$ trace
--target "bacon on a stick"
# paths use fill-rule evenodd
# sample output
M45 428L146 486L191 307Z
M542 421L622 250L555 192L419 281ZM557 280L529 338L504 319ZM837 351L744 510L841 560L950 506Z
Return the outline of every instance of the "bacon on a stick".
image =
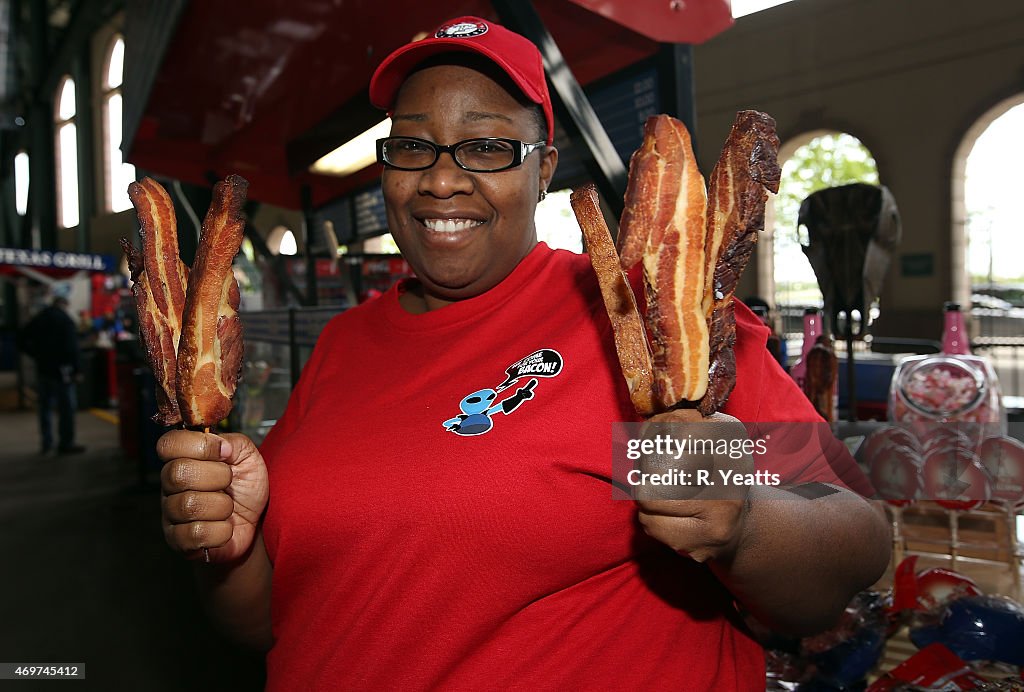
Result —
M780 177L774 119L755 111L739 112L706 191L684 124L666 115L650 118L645 125L643 145L632 156L618 243L621 268L627 270L642 262L646 303L646 331L651 343L653 404L649 412L634 395L634 404L641 416L682 406L696 407L705 417L722 409L735 384L735 319L733 301L738 280L750 257L759 230L763 228L767 191L777 192ZM610 315L622 369L633 395L634 377L642 353L634 337L636 320L623 317L629 303L620 293L631 292L619 268L609 268L608 251L596 236L596 222L587 218L591 212L576 203L579 191L573 195L574 209L588 239L592 261Z
M176 220L173 203L162 186L150 178L129 184L128 195L138 215L142 245L140 252L127 239L121 238L121 244L127 257L132 280L142 343L157 383L156 391L157 413L153 420L163 425L176 425L182 420L177 402L176 353L182 326L182 319L189 270L179 257Z
M707 390L709 354L707 321L703 308L705 277L705 219L707 200L704 180L698 169L687 129L681 122L665 114L648 118L645 124L643 145L632 155L619 238L621 265L626 270L642 261L647 310L646 321L651 343L655 406L665 411L683 401L697 402Z
M734 346L736 337L733 301L738 281L749 260L760 230L764 228L764 212L769 191L777 193L781 174L777 161L778 140L773 119L764 113L747 109L737 114L718 161L709 178L709 212L707 216L704 307L709 329L709 380L707 392L699 401L698 408L703 415L710 415L722 407L735 385L735 367Z
M179 343L177 365L178 402L185 425L209 427L214 425L230 412L241 366L243 350L241 321L237 312L240 298L237 284L232 271L232 262L242 242L244 229L242 212L248 185L245 179L236 175L231 175L214 185L212 202L202 226L197 253L189 279L184 312L184 325Z
M611 321L617 354L635 408L640 415L649 416L655 412L652 387L652 362L643 321L637 309L634 295L620 264L619 257L600 208L598 194L594 186L589 184L572 192L570 201L587 243L589 257L594 268L607 312Z

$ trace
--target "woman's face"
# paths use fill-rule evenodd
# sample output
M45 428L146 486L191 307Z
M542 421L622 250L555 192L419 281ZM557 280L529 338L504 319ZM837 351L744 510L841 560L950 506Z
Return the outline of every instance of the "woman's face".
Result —
M534 213L540 191L548 186L557 161L557 152L549 147L533 151L519 167L497 172L475 173L460 169L449 154L443 152L434 167L420 171L385 170L381 181L390 231L423 287L426 310L480 294L501 282L536 243ZM462 65L436 65L413 72L400 89L392 117L392 136L414 136L444 145L475 137L504 137L530 142L542 140L532 110L522 104L499 83L480 71Z

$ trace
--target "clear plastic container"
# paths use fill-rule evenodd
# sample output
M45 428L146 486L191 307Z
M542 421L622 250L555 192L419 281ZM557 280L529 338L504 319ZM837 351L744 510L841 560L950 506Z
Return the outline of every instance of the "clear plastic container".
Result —
M892 380L889 399L889 416L891 421L909 429L924 445L932 436L940 434L941 424L955 423L970 424L956 427L965 431L972 443L978 444L986 436L1006 433L1006 414L1003 406L997 377L989 362L981 357L965 354L943 354L909 357L899 363Z

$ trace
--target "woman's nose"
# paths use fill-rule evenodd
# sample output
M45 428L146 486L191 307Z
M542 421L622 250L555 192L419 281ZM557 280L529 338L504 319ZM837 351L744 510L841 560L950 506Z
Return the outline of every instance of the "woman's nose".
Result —
M418 189L421 194L427 194L437 197L446 198L458 193L467 194L472 193L474 186L473 174L459 167L450 152L442 152L438 159L432 167L422 172L419 183Z

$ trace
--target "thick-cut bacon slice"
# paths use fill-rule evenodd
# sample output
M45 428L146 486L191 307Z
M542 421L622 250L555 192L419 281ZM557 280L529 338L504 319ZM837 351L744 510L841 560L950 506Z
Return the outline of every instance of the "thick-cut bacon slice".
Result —
M647 305L646 322L651 341L654 375L653 384L656 406L663 411L683 401L697 402L706 392L708 373L708 328L703 306L705 278L705 217L707 200L704 180L698 169L687 129L681 122L664 114L647 119L643 145L632 155L619 241L622 267L628 269L642 259Z
M196 258L190 275L184 312L184 326L179 344L177 365L178 403L185 423L190 426L213 426L229 413L240 370L243 349L241 321L238 315L239 291L232 270L232 261L243 239L244 221L241 212L246 196L248 182L239 176L231 175L214 186L212 202L202 227Z
M142 243L141 253L125 238L121 242L129 263L142 341L148 360L157 382L156 396L158 411L153 420L164 425L174 425L182 421L176 398L176 353L181 330L188 271L178 254L176 218L172 201L162 186L150 178L129 184L128 194L137 213Z
M777 192L781 173L777 160L778 140L773 119L764 113L749 110L738 113L709 181L707 225L705 243L706 252L704 308L709 328L709 382L707 391L697 406L703 415L709 415L721 409L735 385L735 360L733 350L736 338L733 299L738 280L750 258L759 231L764 228L764 214L768 191Z
M643 322L637 309L634 294L620 265L620 261L600 207L595 185L589 184L571 193L570 201L587 243L588 253L596 274L606 309L611 322L617 354L636 412L643 416L651 416L655 411L652 387L652 370L651 357Z
M710 180L710 190L705 194L704 182L697 168L685 125L665 114L646 121L643 142L631 159L619 238L620 266L628 270L642 261L647 304L646 325L652 348L654 411L664 410L681 405L696 406L704 416L720 410L735 385L735 339L734 292L763 224L767 191L777 192L780 176L774 120L761 112L743 111L738 114ZM621 363L632 393L638 348L633 337L619 332L636 329L618 313L629 310L619 294L623 273L609 270L606 252L599 243L592 243L602 257L592 259L612 322ZM576 213L586 233L588 224L579 208Z

